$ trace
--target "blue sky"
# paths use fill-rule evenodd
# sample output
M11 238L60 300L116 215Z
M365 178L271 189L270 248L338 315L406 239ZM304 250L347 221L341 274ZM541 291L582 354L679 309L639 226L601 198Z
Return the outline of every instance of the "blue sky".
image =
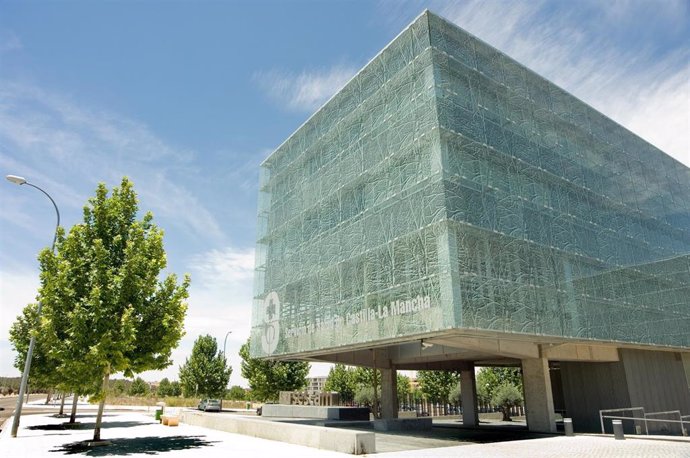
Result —
M66 2L0 1L0 172L21 175L47 190L58 202L66 228L80 221L82 207L100 180L112 188L125 174L134 181L142 209L153 211L157 223L165 230L170 272L193 275L185 337L174 354L175 363L166 371L144 374L145 379L175 378L197 335L209 333L221 342L229 330L227 351L234 369L231 384L241 383L237 351L249 334L257 188L259 163L426 7L447 18L558 84L682 162L690 166L690 3L684 0L540 1L390 1L174 1L72 1ZM17 313L35 297L38 280L36 253L51 242L55 216L49 201L34 189L17 187L3 180L0 190L0 375L16 375L7 332ZM313 373L326 374L327 368L321 364Z

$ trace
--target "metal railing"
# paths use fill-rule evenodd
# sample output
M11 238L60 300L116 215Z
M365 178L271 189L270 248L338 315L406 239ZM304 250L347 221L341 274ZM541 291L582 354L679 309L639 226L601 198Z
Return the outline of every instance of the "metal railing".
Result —
M630 407L632 408L608 409L604 409L599 411L601 430L602 434L605 434L605 430L604 419L610 419L631 420L635 422L642 422L644 425L645 434L649 435L648 422L673 423L680 423L681 434L685 436L689 433L684 424L690 425L690 415L682 416L680 410L676 410L657 412L652 412L646 413L643 407ZM604 413L616 413L619 412L641 412L643 416L632 416L634 417L615 415L604 415ZM651 417L662 415L672 415L678 415L678 420L649 418Z

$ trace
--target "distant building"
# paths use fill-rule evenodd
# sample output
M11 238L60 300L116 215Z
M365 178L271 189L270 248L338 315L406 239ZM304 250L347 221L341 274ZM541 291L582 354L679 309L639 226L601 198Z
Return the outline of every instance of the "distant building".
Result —
M379 368L383 374L382 411L385 418L395 417L395 370L444 369L461 371L465 424L476 424L474 365L511 365L523 368L528 428L537 431L555 431L554 398L558 399L578 430L598 429L598 409L643 406L649 411L678 410L690 415L690 395L685 373L690 361L690 170L599 112L482 41L432 13L424 12L263 162L260 182L257 255L251 348L253 357L337 362Z
M317 394L323 392L325 385L327 377L325 376L319 376L315 377L309 377L307 380L307 386L305 390L306 391L311 394Z

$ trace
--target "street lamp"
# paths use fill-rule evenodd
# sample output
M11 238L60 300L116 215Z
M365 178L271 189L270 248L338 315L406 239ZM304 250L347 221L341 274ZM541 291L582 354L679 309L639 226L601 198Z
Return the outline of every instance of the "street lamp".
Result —
M232 333L232 331L228 331L225 336L224 343L223 352L223 356L225 360L225 361L227 365L226 352L226 348L227 340L228 336ZM220 404L220 408L222 412L222 406L224 395L224 393L222 397L221 395Z
M11 432L11 437L16 437L19 425L22 408L23 398L26 390L33 352L35 344L35 334L32 334L27 352L24 369L20 385L19 395L15 411ZM40 191L49 198L55 209L57 217L57 222L50 252L54 252L58 232L58 228L60 224L60 214L56 203L48 193L39 187L30 183L23 177L12 175L7 175L6 179L11 182L18 185L27 185ZM39 299L37 310L37 318L40 318L42 304Z
M223 351L223 355L225 358L225 353L227 341L228 336L232 333L232 331L228 331L225 336L224 343Z

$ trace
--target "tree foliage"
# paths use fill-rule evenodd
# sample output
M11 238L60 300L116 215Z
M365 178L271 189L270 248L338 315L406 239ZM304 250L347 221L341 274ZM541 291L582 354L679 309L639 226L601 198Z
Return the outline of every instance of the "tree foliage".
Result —
M132 383L129 388L128 394L131 396L140 397L147 396L150 392L150 385L140 377L137 377Z
M161 279L160 275L167 265L163 244L163 232L153 222L153 214L147 213L141 220L137 220L138 206L132 183L124 177L120 186L113 189L110 197L105 184L99 184L95 195L84 208L83 223L73 226L67 235L59 231L55 254L46 248L40 253L41 285L39 296L44 308L40 331L50 349L49 356L59 361L57 370L61 378L76 391L101 401L93 440L100 440L100 422L110 374L121 372L128 377L147 370L160 370L171 364L171 353L182 337L189 277L179 284L174 273Z
M354 399L355 403L369 407L374 408L377 398L375 395L374 388L373 386L359 385L356 390L354 395Z
M225 398L232 400L243 400L247 399L247 391L242 387L237 385L233 385L228 391Z
M456 387L459 382L459 377L457 373L450 371L421 370L417 372L417 377L421 391L430 400L444 403L449 401L451 391Z
M224 354L218 348L216 339L208 334L197 338L194 344L191 355L180 368L179 374L182 391L185 397L216 398L221 398L225 393L232 369L228 364Z
M491 403L493 405L499 407L503 415L503 421L510 421L510 407L521 405L523 400L521 391L511 382L504 382L495 389L492 396Z
M402 374L398 373L396 374L397 380L396 386L397 388L397 397L398 403L406 403L409 394L411 394L411 384L410 378Z
M356 387L365 386L374 387L375 385L377 391L380 391L381 375L379 370L375 370L371 368L360 366L354 367L353 376L354 382Z
M355 382L354 370L350 367L342 364L335 364L330 370L324 385L325 391L331 391L339 393L341 401L347 403L353 401L355 392L357 386Z
M487 403L492 403L492 398L496 389L505 383L509 383L515 386L522 393L522 375L520 369L509 367L482 367L477 374L476 379L477 395L480 402Z
M370 368L346 366L342 364L336 364L331 369L325 384L325 390L339 392L342 402L349 402L354 401L360 404L356 399L356 393L364 387L370 387L372 391L366 391L367 395L371 395L372 399L371 406L380 393L381 387L381 371ZM397 396L398 402L404 402L411 391L410 378L397 372L396 376ZM376 393L374 393L374 383L376 383Z
M178 397L182 396L182 389L181 384L179 381L175 380L170 383L170 391L169 396L174 397Z
M179 397L182 393L180 383L179 381L171 381L167 378L163 378L160 382L157 391L157 396L162 397Z
M309 362L289 361L273 361L251 357L249 351L251 342L247 341L240 349L239 354L242 358L241 367L241 374L249 383L253 398L259 401L277 400L280 391L292 391L301 389L306 386L310 366Z
M461 384L459 381L451 390L449 394L449 402L456 405L461 405L462 403L461 392Z
M58 372L59 361L52 357L46 340L38 330L39 322L37 312L38 304L34 303L27 305L23 310L22 314L17 317L10 329L10 341L16 353L13 366L23 372L30 341L32 335L36 336L29 377L30 383L33 387L42 386L53 388L70 389L62 384L63 380Z
M159 383L156 393L158 397L164 397L171 396L171 384L168 378L167 377L162 379Z
M125 394L128 390L128 385L132 385L131 384L121 379L111 381L113 382L109 384L109 394L116 396L121 396Z

